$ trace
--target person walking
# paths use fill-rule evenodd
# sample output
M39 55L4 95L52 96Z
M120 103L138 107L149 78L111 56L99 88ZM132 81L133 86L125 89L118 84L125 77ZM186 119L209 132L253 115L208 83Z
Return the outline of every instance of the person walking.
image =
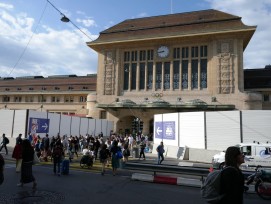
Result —
M99 153L100 159L101 165L102 163L102 168L101 175L104 175L105 171L105 167L107 164L108 160L110 156L110 153L108 149L107 150L107 146L106 144L102 144L102 145L101 149Z
M140 144L140 154L139 158L140 160L142 155L143 157L144 161L145 159L145 155L144 151L145 151L146 144L143 138L142 137Z
M32 188L35 189L36 189L37 183L35 177L33 176L32 169L34 157L34 150L29 140L28 139L24 139L22 142L22 163L21 172L21 176L20 183L16 185L22 187L23 187L24 184L28 183L33 182L33 184Z
M229 204L227 203L236 204L241 204L243 203L244 181L244 176L239 168L242 163L244 163L244 156L238 147L232 146L227 148L225 155L225 166L221 174L221 193L222 195L226 195L219 201L219 204Z
M64 152L63 147L61 143L61 141L57 141L55 144L54 148L53 149L52 154L54 166L53 171L56 176L56 168L57 166L57 171L59 177L60 175L60 165L62 161L63 155L64 157Z
M12 154L12 158L16 159L16 171L18 174L21 170L22 160L22 141L23 141L21 137L22 137L22 133L21 135L20 133L16 139L16 144L15 146Z
M123 157L123 162L128 162L129 156L130 156L130 152L128 143L126 143L124 144Z
M161 144L156 148L156 150L158 154L158 164L161 164L164 160L164 155L163 155L165 151L164 148L163 142L159 143Z
M118 145L118 141L116 140L113 141L110 151L112 160L111 158L111 160L113 175L114 176L116 175L117 169L118 167L119 169L120 163L120 157L119 159L117 154L119 150L120 152L121 150L121 149Z
M9 143L9 139L5 136L5 134L2 135L2 140L0 150L1 152L2 148L5 148L6 152L6 155L8 155L7 143L8 144Z

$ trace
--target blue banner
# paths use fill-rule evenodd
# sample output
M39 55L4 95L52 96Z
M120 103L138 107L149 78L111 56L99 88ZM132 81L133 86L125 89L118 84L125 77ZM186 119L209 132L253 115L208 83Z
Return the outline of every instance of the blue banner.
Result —
M49 131L49 125L50 119L36 118L30 118L29 121L29 132L34 133L48 133Z
M155 138L161 139L165 140L163 139L171 140L175 140L176 136L175 135L175 121L164 121L162 122L155 122Z

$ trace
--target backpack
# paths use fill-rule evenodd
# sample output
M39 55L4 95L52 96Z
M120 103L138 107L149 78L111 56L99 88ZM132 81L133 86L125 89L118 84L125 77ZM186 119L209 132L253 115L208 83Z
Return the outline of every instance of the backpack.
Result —
M63 152L61 147L58 146L54 148L53 151L53 156L54 158L58 158L62 157L62 154Z
M218 203L224 196L225 195L220 193L221 185L221 175L222 171L231 167L227 167L221 170L216 170L210 173L209 173L202 186L201 187L201 196L209 203Z
M5 144L9 144L9 140L6 136L5 139Z

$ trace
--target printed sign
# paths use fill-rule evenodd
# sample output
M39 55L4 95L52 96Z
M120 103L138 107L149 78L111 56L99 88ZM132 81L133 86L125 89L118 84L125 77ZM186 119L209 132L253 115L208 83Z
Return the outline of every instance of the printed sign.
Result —
M171 140L175 140L175 121L164 121L162 122L155 122L155 138L161 139L166 140L164 139Z
M29 132L31 132L31 134L38 133L48 133L49 129L49 125L50 119L36 118L30 118L29 121Z

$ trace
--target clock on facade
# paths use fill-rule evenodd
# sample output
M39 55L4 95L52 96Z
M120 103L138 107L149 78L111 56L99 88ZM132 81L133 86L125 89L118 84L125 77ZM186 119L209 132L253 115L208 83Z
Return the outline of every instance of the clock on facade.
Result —
M169 56L169 48L166 46L161 46L157 49L157 53L159 57L164 58Z

